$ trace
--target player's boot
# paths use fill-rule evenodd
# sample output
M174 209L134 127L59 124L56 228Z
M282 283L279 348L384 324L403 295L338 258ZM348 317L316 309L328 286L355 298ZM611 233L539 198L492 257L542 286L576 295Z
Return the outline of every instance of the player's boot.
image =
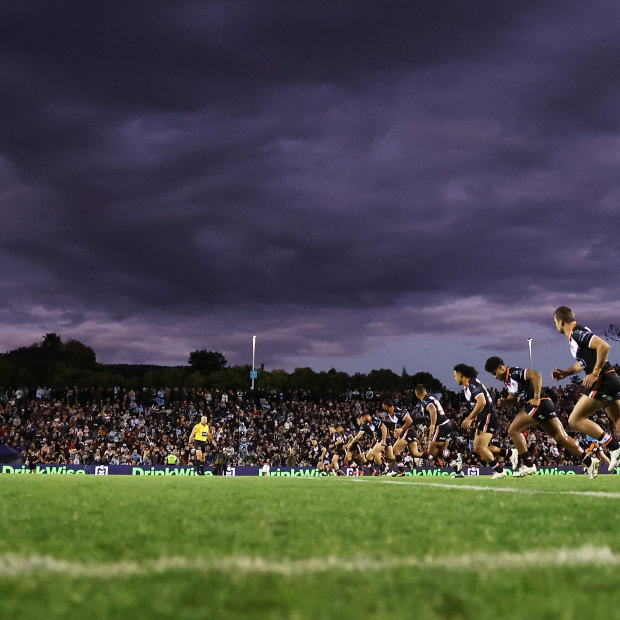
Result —
M530 466L522 465L518 472L514 474L514 477L521 478L526 476L535 474L537 470L535 465Z
M611 451L609 455L610 457L610 463L608 467L610 473L614 472L620 463L620 446L618 449Z
M597 457L592 457L590 466L587 467L587 472L590 479L595 479L593 478L597 477L600 464L600 459L596 458Z

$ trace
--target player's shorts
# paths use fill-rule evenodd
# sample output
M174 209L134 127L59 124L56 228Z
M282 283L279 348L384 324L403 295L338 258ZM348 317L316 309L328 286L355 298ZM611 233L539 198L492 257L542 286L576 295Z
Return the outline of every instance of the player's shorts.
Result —
M418 438L414 429L410 427L402 434L400 438L405 440L407 443L411 443L419 441L418 440Z
M194 447L196 451L200 450L203 454L206 453L206 447L207 443L206 441L198 440L194 440Z
M384 443L382 437L375 437L371 442L370 450L374 450L378 447L385 447L392 444L389 443L390 439L388 435Z
M483 412L479 413L477 418L476 429L481 433L493 433L497 430L498 424L498 419L497 414L493 411L487 412Z
M613 368L603 374L600 375L598 380L594 387L588 394L589 397L602 402L607 403L613 402L620 399L620 378Z
M361 454L366 452L366 451L362 446L359 441L352 445L347 451L346 449L345 453L350 452L353 456Z
M547 397L540 398L540 404L536 407L530 406L526 410L527 415L538 422L546 421L557 417L553 401Z
M453 421L447 419L445 422L436 427L434 433L429 439L430 442L443 442L448 440L454 429Z

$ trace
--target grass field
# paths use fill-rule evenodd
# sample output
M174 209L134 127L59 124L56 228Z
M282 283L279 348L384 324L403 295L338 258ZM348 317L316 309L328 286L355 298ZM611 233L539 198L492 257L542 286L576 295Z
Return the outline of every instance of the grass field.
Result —
M0 619L144 618L349 618L492 619L517 618L590 619L620 618L620 476L600 476L593 482L582 476L475 479L235 478L5 475L0 478L2 536L0 540Z

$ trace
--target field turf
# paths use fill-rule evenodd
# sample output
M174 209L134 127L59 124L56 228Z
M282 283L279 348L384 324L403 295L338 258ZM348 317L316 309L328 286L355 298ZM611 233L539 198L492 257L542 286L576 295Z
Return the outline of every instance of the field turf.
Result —
M249 478L4 475L0 477L2 535L0 539L0 618L30 619L171 618L178 620L203 618L321 618L518 619L611 619L620 617L620 476L604 475L592 481L583 476L534 477L493 481L487 477L462 479Z

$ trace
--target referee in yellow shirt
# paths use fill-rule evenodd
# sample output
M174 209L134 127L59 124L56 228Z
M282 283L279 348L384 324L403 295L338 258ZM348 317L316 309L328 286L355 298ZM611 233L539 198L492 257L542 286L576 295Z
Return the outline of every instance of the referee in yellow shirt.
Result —
M190 435L189 441L191 446L192 441L196 452L196 470L198 475L204 475L204 470L206 454L206 447L207 441L210 441L215 447L216 443L210 432L207 416L202 416L200 420L193 428Z

